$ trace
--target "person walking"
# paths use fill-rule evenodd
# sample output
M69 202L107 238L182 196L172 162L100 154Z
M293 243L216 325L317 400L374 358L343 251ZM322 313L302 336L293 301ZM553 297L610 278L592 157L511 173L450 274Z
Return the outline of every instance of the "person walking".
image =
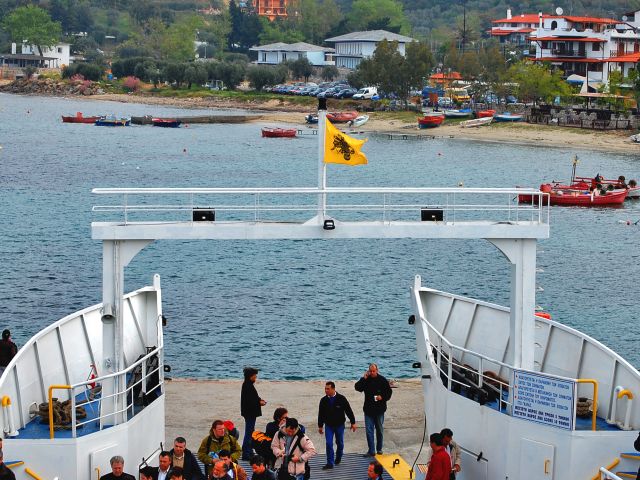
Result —
M322 468L323 470L332 469L334 465L339 465L343 456L345 423L346 417L348 417L350 422L352 431L356 432L356 421L351 407L346 397L341 394L337 393L334 381L328 381L325 385L325 396L320 400L318 416L318 431L321 435L324 429L326 444L326 450L327 462ZM335 457L333 445L334 437L335 437L336 448Z
M242 446L242 460L249 461L253 453L252 448L252 434L255 429L256 419L262 415L261 408L268 402L260 398L255 387L255 383L257 380L258 370L252 367L248 367L243 369L244 379L241 391L241 415L245 421L245 428Z
M439 433L430 434L430 446L433 453L429 464L427 474L425 480L450 480L450 475L452 471L451 464L451 459L445 450L443 444L442 435Z
M0 341L0 376L2 374L10 362L15 356L17 353L17 347L15 343L11 340L11 335L10 330L6 329L2 333L2 338Z
M375 456L375 453L383 454L383 436L384 414L387 408L387 403L393 394L388 380L383 376L379 374L377 365L373 362L364 374L355 385L355 390L365 394L363 409L365 416L365 425L368 450L365 456ZM374 431L375 433L375 443L374 440Z

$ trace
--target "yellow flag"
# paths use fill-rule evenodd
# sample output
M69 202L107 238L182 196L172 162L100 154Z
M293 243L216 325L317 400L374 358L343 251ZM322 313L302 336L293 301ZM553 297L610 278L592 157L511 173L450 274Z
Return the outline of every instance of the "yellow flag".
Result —
M366 156L360 150L362 146L368 139L361 140L353 138L341 132L328 120L326 120L325 148L324 163L333 163L349 165L353 166L368 163Z

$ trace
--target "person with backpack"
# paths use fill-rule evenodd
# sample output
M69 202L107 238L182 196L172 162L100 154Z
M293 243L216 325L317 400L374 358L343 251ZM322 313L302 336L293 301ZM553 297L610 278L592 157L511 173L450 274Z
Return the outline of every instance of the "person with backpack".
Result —
M197 454L198 459L204 464L207 477L211 472L213 467L214 461L221 450L226 450L230 452L231 459L236 463L241 456L241 449L236 438L227 431L222 420L216 420L213 423L208 436L203 439Z
M256 423L256 419L262 415L261 407L266 405L266 401L260 398L255 387L255 383L257 380L258 370L252 367L248 367L243 369L244 380L241 391L241 415L245 420L245 428L242 446L242 460L249 461L252 455L252 436Z
M304 480L307 462L316 454L315 448L308 436L300 431L298 421L294 418L287 418L285 426L275 435L272 441L272 451L276 458L276 466L278 470L277 480Z

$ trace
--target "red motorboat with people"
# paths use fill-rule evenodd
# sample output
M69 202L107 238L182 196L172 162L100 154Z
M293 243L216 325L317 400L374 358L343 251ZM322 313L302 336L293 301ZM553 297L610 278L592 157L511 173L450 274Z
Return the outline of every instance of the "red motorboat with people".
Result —
M85 117L82 112L77 112L75 116L62 116L63 123L74 123L93 124L100 119L100 116L93 116Z
M346 123L350 121L355 120L359 115L357 111L349 111L345 112L329 112L326 114L326 118L333 123Z
M579 159L575 156L572 163L573 167L571 180L568 185L554 181L549 183L545 183L540 186L541 191L549 194L549 204L561 206L583 206L587 207L598 206L614 206L622 204L631 190L630 186L633 181L633 188L637 188L637 183L632 179L627 186L624 177L619 177L618 181L605 181L598 173L594 178L576 177L576 169ZM533 203L538 201L539 196L525 195L518 195L519 203Z
M263 127L261 131L262 133L262 137L269 138L292 138L296 137L297 133L297 129L289 129L270 127Z
M439 126L443 123L445 118L444 113L440 112L430 112L425 114L423 117L418 117L418 127L421 129L431 128L435 128Z

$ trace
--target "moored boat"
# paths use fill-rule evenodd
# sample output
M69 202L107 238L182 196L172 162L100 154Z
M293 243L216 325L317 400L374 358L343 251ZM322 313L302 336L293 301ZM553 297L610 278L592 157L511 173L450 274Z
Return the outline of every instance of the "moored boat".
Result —
M418 127L421 129L431 128L435 128L441 125L444 121L445 117L441 112L429 112L431 113L426 113L424 117L418 117Z
M500 114L494 114L494 120L497 122L515 122L522 121L523 117L523 115L514 114L507 112Z
M113 127L124 126L130 126L131 119L127 117L123 117L119 118L112 115L107 116L103 116L94 122L96 126L109 126Z
M326 118L333 123L346 123L352 120L355 120L358 116L358 111L348 111L346 112L330 112L326 114Z
M363 125L368 122L370 116L366 115L362 115L360 116L359 116L353 120L348 121L347 123L349 127L358 127Z
M317 124L318 122L318 115L316 114L310 114L305 117L305 122L308 124Z
M91 116L85 117L82 112L77 112L75 116L62 116L62 123L77 123L92 124L96 122L101 116Z
M496 110L490 109L486 109L488 110L481 110L476 112L476 118L481 118L494 117Z
M583 188L588 188L591 186L596 187L599 183L603 189L607 189L611 187L614 189L627 189L628 191L627 198L640 198L640 187L635 179L631 179L627 184L625 176L619 176L617 180L601 178L599 174L594 178L573 176L572 185L579 183Z
M292 138L296 137L297 133L297 129L289 129L270 127L263 127L261 130L262 137L269 138Z
M443 111L445 117L448 118L463 118L471 116L473 112L472 111L471 109L449 109Z
M152 121L152 125L157 127L172 128L179 128L182 122L181 121L174 118L153 118Z
M484 125L488 125L492 123L493 119L493 117L485 117L481 118L478 118L466 120L459 123L460 126L464 128L477 127Z

